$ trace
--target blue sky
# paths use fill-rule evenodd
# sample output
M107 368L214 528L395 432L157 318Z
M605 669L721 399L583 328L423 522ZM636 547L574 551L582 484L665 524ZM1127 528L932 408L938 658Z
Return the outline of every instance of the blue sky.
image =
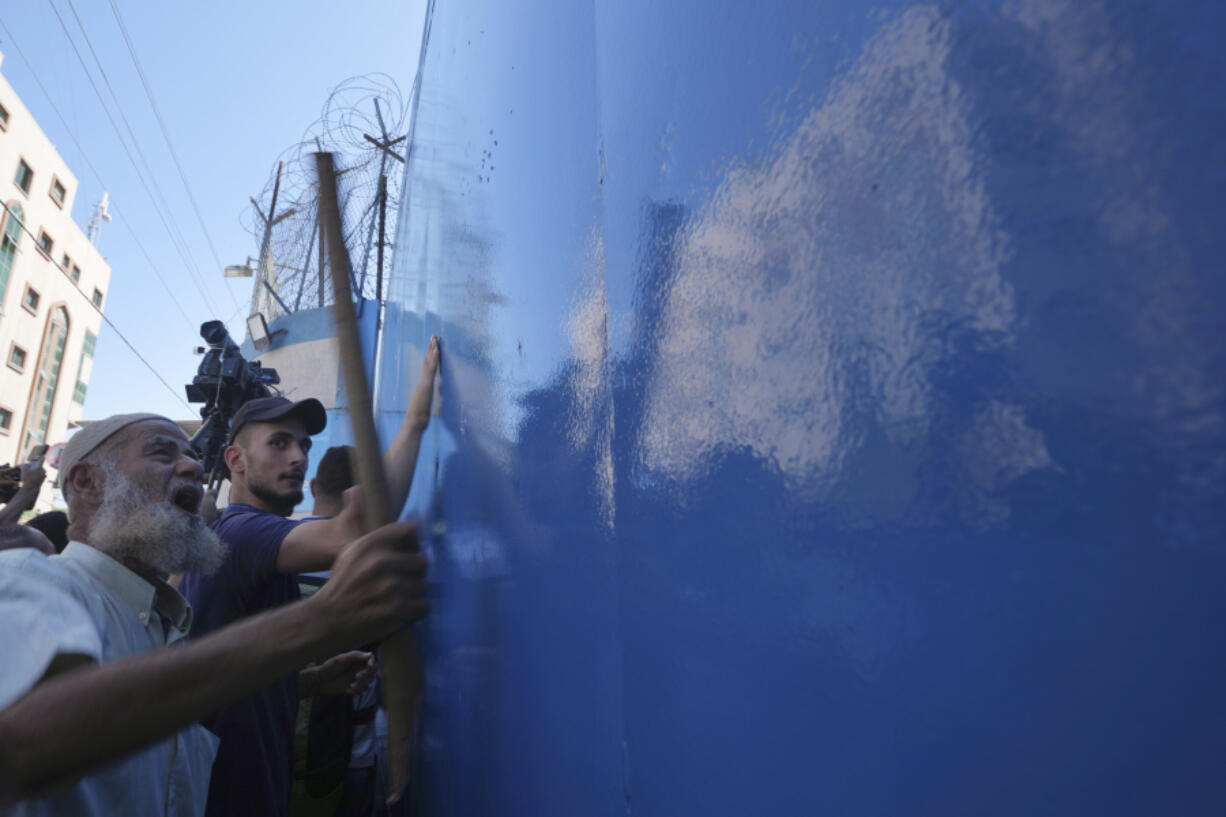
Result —
M83 226L103 189L21 56L19 46L109 190L116 219L104 227L97 246L113 268L105 314L173 390L173 394L107 325L102 328L83 416L89 419L127 411L154 411L180 419L196 414L179 400L200 359L191 352L200 342L198 324L211 318L229 319L230 333L242 341L251 279L223 279L204 229L223 264L240 264L259 249L239 219L251 196L258 196L283 149L300 140L305 129L318 118L331 88L350 76L379 71L391 74L407 97L416 70L425 0L374 0L349 4L342 15L336 3L308 0L291 3L217 1L207 4L114 0L150 85L204 223L202 229L146 96L108 0L47 0L5 5L0 15L13 40L0 29L1 70L79 179L72 217ZM129 138L119 111L127 118L200 276L193 278L139 179L56 15L57 9L124 136ZM117 112L77 21L77 15L120 102ZM188 317L171 300L131 234L135 233Z

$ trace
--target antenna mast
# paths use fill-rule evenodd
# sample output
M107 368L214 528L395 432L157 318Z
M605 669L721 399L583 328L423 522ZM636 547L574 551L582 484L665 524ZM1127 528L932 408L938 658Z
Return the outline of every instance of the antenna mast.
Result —
M109 193L105 190L94 206L93 211L85 229L86 236L92 245L96 245L103 221L108 223L112 218L108 211Z

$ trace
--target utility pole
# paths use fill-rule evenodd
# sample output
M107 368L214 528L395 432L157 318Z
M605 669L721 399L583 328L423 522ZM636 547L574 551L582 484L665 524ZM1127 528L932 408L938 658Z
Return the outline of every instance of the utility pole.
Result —
M377 200L379 209L376 281L376 303L382 302L383 262L384 248L386 241L385 225L387 193L386 161L389 156L404 164L405 159L394 151L393 147L406 139L408 135L392 140L387 133L378 100L374 101L377 118L379 122L382 139L377 139L369 134L362 134L366 140L380 149L380 174Z
M297 212L294 207L279 215L275 215L284 162L279 162L273 190L271 205L267 217L253 197L249 199L264 224L264 229L249 315L260 313L260 301L266 287L270 292L275 292L275 281L271 243L272 227Z
M379 181L378 197L379 213L378 235L379 239L377 247L376 282L376 300L377 304L382 302L383 264L385 241L385 225L387 194L387 179L386 174L381 174Z

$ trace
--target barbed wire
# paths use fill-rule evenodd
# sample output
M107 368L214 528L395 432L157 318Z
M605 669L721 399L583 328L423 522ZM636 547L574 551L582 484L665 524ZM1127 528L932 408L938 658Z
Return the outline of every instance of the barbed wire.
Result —
M318 190L313 153L323 150L335 153L338 172L338 188L345 239L350 254L355 297L373 298L376 291L380 176L386 176L387 191L384 254L386 275L401 193L404 166L373 141L391 142L407 134L409 107L394 79L382 72L348 78L333 88L318 119L306 128L302 140L286 148L272 164L268 178L259 195L253 197L260 211L249 203L239 219L255 240L254 258L259 258L274 191L277 187L276 211L270 237L271 283L280 301L263 289L255 296L260 310L270 320L277 315L331 304L331 287L319 273ZM405 143L401 141L390 149L404 157ZM279 188L277 184L278 165L281 169Z

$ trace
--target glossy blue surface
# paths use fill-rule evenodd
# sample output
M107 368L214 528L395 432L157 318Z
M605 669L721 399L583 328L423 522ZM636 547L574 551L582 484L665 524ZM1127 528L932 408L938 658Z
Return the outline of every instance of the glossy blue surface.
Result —
M434 5L399 229L379 382L383 433L394 433L430 332L444 337L440 414L430 430L408 508L432 533L434 612L421 631L429 662L421 796L429 815L1219 815L1226 803L1226 455L1224 219L1226 194L1226 5L1042 0L927 5L832 2L475 1Z

